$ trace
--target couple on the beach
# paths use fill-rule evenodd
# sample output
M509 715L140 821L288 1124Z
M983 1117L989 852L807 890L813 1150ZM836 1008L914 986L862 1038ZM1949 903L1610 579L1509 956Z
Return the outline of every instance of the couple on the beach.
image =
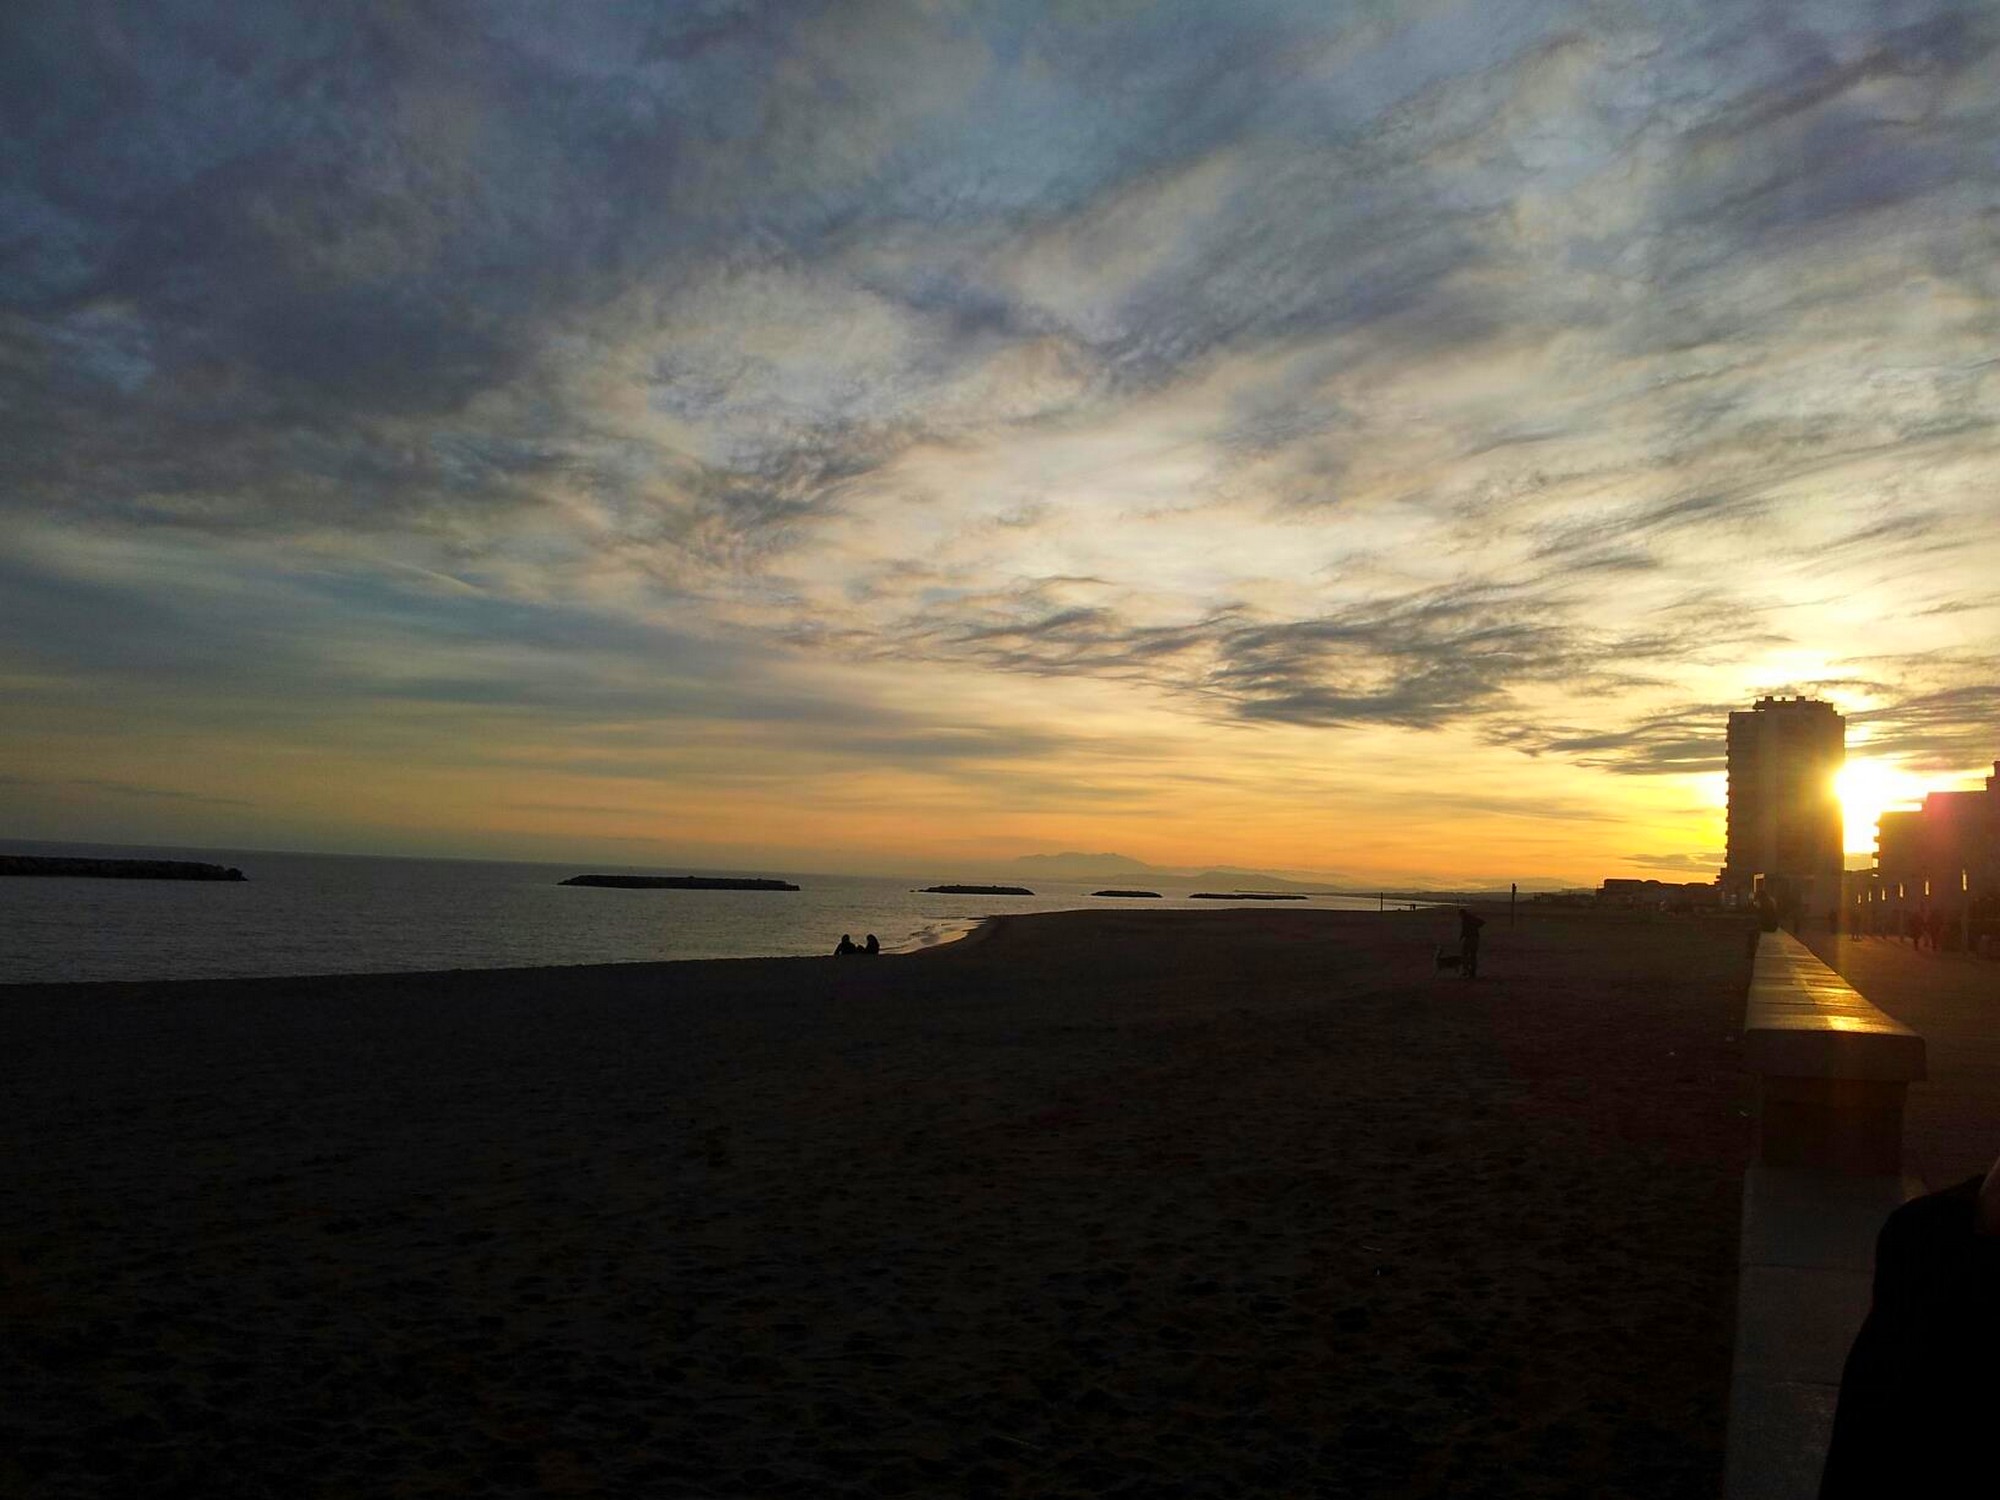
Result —
M864 945L858 946L853 942L850 934L843 933L834 951L835 956L861 955L870 956L879 955L881 950L878 938L872 933L866 935Z

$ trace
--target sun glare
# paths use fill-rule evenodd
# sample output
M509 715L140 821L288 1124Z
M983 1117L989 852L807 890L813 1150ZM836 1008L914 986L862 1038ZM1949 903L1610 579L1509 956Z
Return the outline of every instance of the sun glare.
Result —
M1873 853L1877 820L1884 811L1918 805L1929 788L1923 778L1893 762L1850 758L1836 778L1836 787L1843 811L1845 852L1852 854Z

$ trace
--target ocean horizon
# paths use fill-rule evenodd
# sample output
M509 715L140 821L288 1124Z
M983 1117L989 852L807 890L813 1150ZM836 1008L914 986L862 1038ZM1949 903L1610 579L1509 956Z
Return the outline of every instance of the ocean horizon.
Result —
M1196 886L1147 877L1159 901L1093 897L1091 892L1129 881L1017 879L1033 896L930 895L915 885L965 882L964 874L944 868L934 877L796 873L777 868L706 869L695 866L466 859L149 845L0 840L4 853L195 860L242 868L244 883L25 877L0 880L0 984L238 978L826 955L845 933L858 942L873 932L887 952L912 952L963 937L987 915L1107 907L1150 909L1228 905L1190 899ZM798 892L565 888L563 878L581 874L776 876L800 885ZM1378 897L1326 891L1284 905L1375 911Z

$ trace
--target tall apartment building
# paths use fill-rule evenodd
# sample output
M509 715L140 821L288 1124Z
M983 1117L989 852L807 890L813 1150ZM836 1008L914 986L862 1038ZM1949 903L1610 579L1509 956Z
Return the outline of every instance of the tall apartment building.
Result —
M1801 913L1822 913L1841 904L1843 857L1843 819L1835 779L1844 763L1845 719L1828 703L1813 699L1765 697L1750 710L1731 712L1728 722L1728 799L1726 863L1720 880L1726 900L1747 902L1762 883L1780 906Z

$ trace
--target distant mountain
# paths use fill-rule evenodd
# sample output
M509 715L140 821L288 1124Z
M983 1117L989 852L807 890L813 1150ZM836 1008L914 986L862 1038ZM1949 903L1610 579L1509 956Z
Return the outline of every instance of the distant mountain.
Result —
M1048 879L1066 880L1070 879L1085 880L1105 876L1157 873L1155 868L1135 859L1114 853L1063 852L1065 853L1021 856L1011 861L1011 867L1029 873L1039 874Z
M1269 872L1238 867L1208 867L1197 870L1156 866L1116 853L1067 852L1056 854L1021 856L1011 861L1007 867L1024 875L1037 874L1048 880L1092 880L1102 878L1144 877L1156 881L1163 878L1225 889L1269 889L1326 890L1347 883L1345 877L1331 874L1304 879Z
M1420 870L1394 871L1367 877L1330 871L1290 870L1281 872L1232 866L1177 867L1157 866L1114 852L1070 852L1021 856L991 867L992 874L1005 873L1032 885L1031 875L1047 881L1092 881L1160 888L1166 883L1220 891L1254 890L1313 891L1369 896L1382 892L1411 899L1505 901L1509 895L1509 878L1482 872L1456 879ZM1523 899L1536 892L1578 889L1577 880L1543 876L1519 879L1519 892Z
M1220 887L1226 890L1250 889L1329 890L1341 883L1339 877L1329 877L1323 880L1303 881L1282 877L1265 872L1234 867L1214 867L1189 874L1184 878L1194 883L1209 887Z

